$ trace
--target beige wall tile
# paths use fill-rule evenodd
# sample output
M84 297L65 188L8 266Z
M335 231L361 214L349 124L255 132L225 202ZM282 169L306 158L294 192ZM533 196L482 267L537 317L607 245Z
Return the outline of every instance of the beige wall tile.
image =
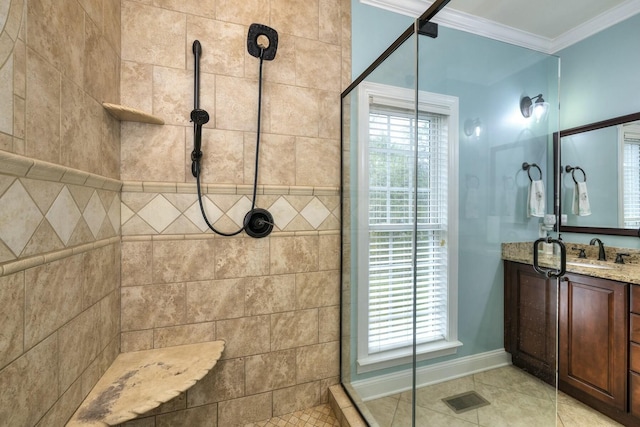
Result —
M204 128L202 136L203 157L201 163L201 182L221 184L227 183L236 184L242 184L244 181L244 163L247 161L243 158L244 146L244 136L242 132L236 131L228 131ZM188 170L187 174L188 180L193 179L191 172L191 161L187 165ZM193 146L190 140L186 148L189 159Z
M222 355L222 359L226 359L266 353L270 351L270 324L268 316L258 316L254 317L246 317L238 319L224 320L217 322L217 334L216 338L226 342L225 350Z
M319 235L319 270L338 270L340 267L340 237L339 233L334 235Z
M99 351L99 327L100 315L98 306L92 306L90 309L86 310L67 324L60 328L58 335L59 339L59 392L61 393L69 387L82 373L87 368L97 355Z
M122 148L121 179L135 181L181 182L185 181L184 155L185 151L185 128L177 126L161 126L128 122L124 122L122 126Z
M334 306L326 307L322 307L318 309L319 315L319 341L320 343L332 341L338 341L340 338L340 308L338 304Z
M153 241L153 283L170 283L188 281L206 280L214 278L214 263L209 261L214 258L217 253L216 243L214 239L202 239L200 240L180 240L158 241ZM180 257L175 255L180 253Z
M160 8L148 6L131 1L124 0L122 4L122 59L167 67L184 68L184 56L185 48L184 41L186 37L186 18L183 14Z
M341 6L342 0L319 0L319 40L325 43L340 45L342 38L341 30L342 26L341 17L342 13Z
M187 322L201 322L242 317L245 313L244 306L245 285L242 279L231 279L227 280L221 280L187 283Z
M103 2L104 11L103 22L104 35L113 48L115 52L121 52L121 2L115 1L108 2Z
M299 347L318 343L318 311L314 309L293 312L279 313L271 315L271 350L280 350Z
M121 274L122 286L139 286L153 283L152 282L152 241L136 242L132 242L126 241L122 243L122 251Z
M322 89L326 91L332 91L337 95L340 91L340 72L341 66L340 47L321 41L312 40L301 38L296 38L296 84L303 87Z
M81 381L78 380L68 389L64 393L59 399L40 421L36 425L36 427L59 426L63 426L73 414L77 408L81 403L83 399Z
M0 307L4 307L0 312L0 324L2 328L0 335L0 370L23 353L24 315L24 273L20 272L12 275L0 277Z
M199 40L202 48L200 67L202 73L211 73L230 76L243 77L244 73L246 50L247 30L245 26L231 23L202 18L195 16L187 16L187 40L191 43L195 40ZM203 96L205 90L212 91L214 87L202 86L201 92ZM193 70L193 58L191 54L188 69Z
M239 398L245 396L245 363L243 358L238 359L222 360L218 361L212 370L192 387L187 391L187 403L188 407L199 406L212 403Z
M185 284L171 284L169 285L153 285L133 287L123 287L121 292L122 308L122 330L126 331L172 326L185 323L186 312L185 293Z
M256 239L248 238L222 239L216 239L215 263L216 273L216 278L220 279L225 278L259 276L267 275L269 271L269 261L268 256L270 244L269 239Z
M120 427L156 427L156 418L155 416L151 416L149 417L141 418L126 422L120 425Z
M259 158L259 184L264 185L295 185L295 137L282 135L269 134L261 135ZM253 184L255 169L256 137L256 133L246 133L244 139L244 184Z
M340 140L340 103L335 101L339 96L337 92L321 91L319 94L319 108L320 112L319 127L319 137L329 139L336 140Z
M339 344L337 341L310 346L297 348L297 380L299 383L318 380L331 377L335 377L339 375Z
M99 349L103 349L115 340L119 341L120 323L120 293L118 288L110 293L99 302L99 314L100 318L99 322L100 344Z
M340 185L340 177L339 172L340 168L339 145L338 140L334 140L307 138L296 138L296 185L324 186L335 187Z
M83 75L84 34L85 16L84 11L78 2L74 1L41 0L27 3L27 34L28 46L52 64L61 72L79 85L82 85Z
M101 174L106 177L119 180L120 178L120 151L121 147L120 140L120 121L111 116L105 109L102 114L103 118L102 123L102 134L101 145L102 167Z
M295 237L271 237L270 266L271 274L282 274L312 271L318 270L318 236L297 236Z
M285 351L273 351L269 353L255 356L247 357L245 362L246 370L246 394L251 395L295 385L295 372L296 355L295 350L287 350Z
M126 332L122 332L121 337L121 348L122 352L127 352L154 349L154 331L151 329L148 330Z
M202 323L177 326L165 328L159 328L154 330L154 348L158 348L203 342L215 341L215 323L210 322L208 323Z
M82 254L30 269L25 271L25 283L29 285L25 286L25 347L29 348L59 328L81 312L82 306L82 283L83 279L82 266Z
M120 103L147 112L153 112L153 66L149 64L143 64L132 61L121 61L121 92Z
M83 59L84 73L84 89L96 100L100 102L118 103L120 99L120 62L119 51L116 52L103 35L101 29L88 20L85 26L84 55Z
M258 88L257 81L242 78L225 76L217 76L216 80L215 95L215 128L227 130L249 131L256 132L257 108L257 92ZM268 104L265 100L263 107L263 117L267 117ZM263 131L268 132L268 123L263 121Z
M218 427L226 427L242 425L247 423L265 420L272 417L272 393L265 393L237 399L218 403Z
M34 425L48 410L58 397L58 384L57 375L58 369L56 361L57 347L57 335L53 334L24 355L0 371L0 384L7 385L0 388L0 417L7 426Z
M279 416L321 405L321 401L320 386L319 382L312 382L281 389L274 390L273 395L273 416Z
M118 287L119 277L119 272L116 267L115 260L116 255L114 245L109 245L83 254L84 260L84 271L83 294L84 303L82 307L87 308L95 303Z
M287 311L291 311L295 309L295 275L280 275L278 276L269 276L250 278L245 279L245 315L252 316L282 312Z
M153 68L153 114L164 119L163 120L168 124L187 126L190 122L190 113L193 108L193 71L155 66Z
M217 425L217 403L208 405L192 408L157 416L156 419L156 427L171 427L183 425L183 426L216 427Z
M13 117L14 113L13 78L13 56L10 56L8 60L4 63L0 69L0 132L3 132L7 134L13 134L13 125L14 121Z
M268 120L270 127L270 132L280 134L313 137L318 137L320 111L319 110L319 96L318 91L314 89L277 84L267 84L265 88L265 97L268 101L269 105L269 109L264 111Z
M216 0L216 19L221 21L232 22L242 24L247 26L254 22L262 23L267 25L270 23L264 21L268 19L268 12L270 8L269 0L247 0L240 2L236 0Z
M192 15L204 16L211 18L215 18L215 0L204 2L199 1L169 0L154 0L154 5L163 8Z
M100 135L102 115L102 111L91 108L91 104L85 98L85 92L79 86L67 79L63 78L61 88L61 142L60 163L66 166L99 174L101 160L98 155L100 148Z
M271 0L271 20L272 26L280 32L310 39L317 39L319 32L319 15L318 0L309 0L301 3L295 0Z
M58 164L60 153L60 104L61 100L60 83L60 72L47 63L32 51L29 51L27 63L26 126L27 130L26 139L26 155L32 157Z
M304 309L316 307L339 305L340 301L340 276L338 270L333 271L302 273L296 275L296 305L298 309Z

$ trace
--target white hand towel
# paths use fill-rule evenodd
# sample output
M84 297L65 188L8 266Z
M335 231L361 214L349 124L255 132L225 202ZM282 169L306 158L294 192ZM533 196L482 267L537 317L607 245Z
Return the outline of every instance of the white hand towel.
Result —
M537 181L532 181L529 187L528 202L528 210L527 208L528 217L544 217L545 211L545 197L544 184L542 180L535 180Z
M586 182L579 182L574 185L574 190L572 208L572 213L579 216L586 216L591 215L590 205L587 191Z

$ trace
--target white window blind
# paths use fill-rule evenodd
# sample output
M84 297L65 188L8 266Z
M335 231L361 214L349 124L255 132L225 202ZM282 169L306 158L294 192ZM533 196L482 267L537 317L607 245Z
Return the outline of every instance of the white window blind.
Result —
M368 300L368 355L413 345L414 302L414 274L417 288L416 317L416 336L418 345L447 339L447 301L448 293L446 233L447 225L447 176L448 154L447 117L438 114L420 113L417 123L413 111L385 105L371 104L369 108L369 163L369 197L368 220L369 239ZM416 256L414 269L414 244ZM416 131L418 140L415 145Z
M623 174L624 224L625 228L640 228L640 134L624 132Z

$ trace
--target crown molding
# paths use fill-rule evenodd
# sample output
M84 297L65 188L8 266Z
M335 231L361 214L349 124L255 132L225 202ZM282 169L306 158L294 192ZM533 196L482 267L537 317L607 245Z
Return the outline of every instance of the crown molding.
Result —
M623 3L592 19L583 24L568 31L554 39L547 38L486 19L450 8L441 10L432 21L447 27L471 33L549 54L555 53L590 36L630 17L640 12L640 0L628 0ZM415 18L421 15L433 2L424 0L359 0L361 3L380 8Z
M602 14L597 16L586 22L564 33L553 40L550 53L555 53L574 44L627 19L636 14L640 13L640 0L628 0Z

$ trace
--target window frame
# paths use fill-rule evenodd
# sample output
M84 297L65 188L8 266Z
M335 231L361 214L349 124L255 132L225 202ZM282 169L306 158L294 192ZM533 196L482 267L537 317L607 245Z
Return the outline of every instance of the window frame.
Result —
M376 104L415 111L416 107L422 112L442 115L447 117L448 158L447 163L448 192L447 223L446 237L448 264L447 321L446 340L416 345L418 361L454 354L462 344L457 338L458 326L458 291L458 166L459 102L457 97L423 91L419 91L416 105L416 90L365 81L358 86L358 104L357 185L358 191L356 221L358 225L357 236L357 280L358 284L357 299L357 344L356 369L359 374L409 363L413 360L413 346L394 349L372 354L368 353L368 324L369 289L368 282L369 260L369 176L368 172L369 152L369 126L370 100L374 99Z

